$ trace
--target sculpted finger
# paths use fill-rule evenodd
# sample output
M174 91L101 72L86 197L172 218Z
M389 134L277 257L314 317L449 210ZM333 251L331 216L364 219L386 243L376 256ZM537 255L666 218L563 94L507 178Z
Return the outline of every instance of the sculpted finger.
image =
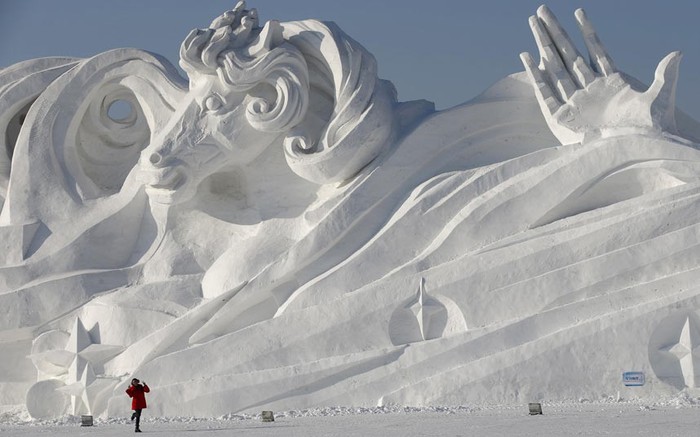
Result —
M549 35L540 20L535 16L530 16L529 23L540 53L541 61L540 66L546 73L562 100L568 100L577 89L573 81Z
M529 53L525 52L520 54L520 58L525 68L529 78L533 86L535 93L537 99L543 112L546 111L545 115L550 115L557 111L562 104L553 91L549 83L543 73L535 63L533 59Z
M574 78L580 87L584 88L594 80L594 74L572 42L565 29L561 26L556 17L547 6L543 5L537 9L537 15L545 27L564 64L572 77Z
M612 59L607 52L596 33L585 12L582 8L575 11L575 16L589 53L592 68L599 73L606 76L613 74L616 70Z

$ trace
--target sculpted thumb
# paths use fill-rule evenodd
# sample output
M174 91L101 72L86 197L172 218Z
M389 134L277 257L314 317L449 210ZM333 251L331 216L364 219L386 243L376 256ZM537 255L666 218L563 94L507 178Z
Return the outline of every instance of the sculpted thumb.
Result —
M657 126L669 132L676 132L675 113L675 106L676 87L678 80L680 62L682 58L682 54L678 51L673 51L661 60L656 69L654 81L645 94L650 102L650 110L652 119Z

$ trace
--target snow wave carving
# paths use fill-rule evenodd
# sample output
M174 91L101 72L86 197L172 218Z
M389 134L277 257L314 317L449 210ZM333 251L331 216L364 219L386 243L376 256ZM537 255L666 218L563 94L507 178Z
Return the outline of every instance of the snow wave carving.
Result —
M257 11L240 2L205 28L193 30L181 44L180 61L188 81L166 60L138 49L116 49L85 59L50 58L28 61L0 70L0 245L0 407L23 404L33 417L54 417L69 413L124 417L130 405L122 392L133 376L149 382L152 415L209 417L247 411L304 409L330 405L433 405L594 398L620 390L622 397L671 395L697 384L695 354L700 304L700 224L696 218L700 196L699 124L674 109L680 54L674 52L660 62L652 86L646 87L617 68L582 10L575 13L589 50L589 60L579 53L549 9L542 7L529 19L541 60L522 54L525 70L502 79L467 104L436 113L427 101L399 102L392 84L377 77L377 60L333 23L260 21ZM649 383L630 392L620 381L622 370L644 371Z

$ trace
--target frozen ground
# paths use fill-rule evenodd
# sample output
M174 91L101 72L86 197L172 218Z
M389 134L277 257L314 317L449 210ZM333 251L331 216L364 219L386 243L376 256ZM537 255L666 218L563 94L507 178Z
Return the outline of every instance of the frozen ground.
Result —
M262 423L260 417L240 415L225 416L217 419L203 419L183 418L159 419L147 418L142 424L143 432L162 435L178 435L215 437L232 435L301 437L326 436L380 436L384 437L441 436L591 436L696 436L700 414L698 399L681 396L670 401L654 403L620 402L587 402L552 404L543 404L543 416L528 416L526 406L423 408L387 408L361 409L331 408L277 413L275 423ZM69 417L59 421L35 421L23 422L17 414L4 415L0 424L0 433L4 436L43 436L48 435L93 436L120 436L132 430L132 425L125 419L97 421L93 427L80 427L78 417Z

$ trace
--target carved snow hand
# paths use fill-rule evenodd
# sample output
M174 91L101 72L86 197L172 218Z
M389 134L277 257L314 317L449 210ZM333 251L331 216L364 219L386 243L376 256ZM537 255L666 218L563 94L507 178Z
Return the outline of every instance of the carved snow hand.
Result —
M653 84L646 89L639 81L617 70L583 10L576 10L575 17L582 33L590 56L590 64L586 63L551 11L545 5L537 9L537 15L530 17L529 22L540 53L540 65L536 65L529 53L525 52L520 55L534 89L541 110L551 131L563 145L602 137L633 133L658 134L663 131L675 133L675 93L681 52L671 52L657 66Z

